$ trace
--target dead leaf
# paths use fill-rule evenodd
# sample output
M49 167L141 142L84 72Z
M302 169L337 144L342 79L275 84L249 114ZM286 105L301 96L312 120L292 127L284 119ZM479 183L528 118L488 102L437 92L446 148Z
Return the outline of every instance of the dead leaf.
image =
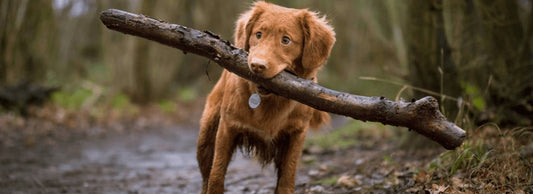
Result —
M340 177L337 182L339 184L346 187L354 187L355 185L355 179L353 177L345 175L344 175Z
M430 182L431 180L431 179L430 175L425 172L426 171L422 171L417 174L415 175L414 176L413 178L416 182L424 184Z
M516 194L525 194L525 191L520 189L519 189L512 191Z
M453 186L459 188L465 188L470 186L469 184L465 184L461 179L456 177L452 177L451 180Z
M405 190L406 192L411 193L419 193L420 191L423 192L422 187L420 186L414 186L416 187L412 187L410 188Z
M432 186L430 190L427 190L432 194L438 194L446 192L446 191L448 188L448 186L433 184L432 185Z

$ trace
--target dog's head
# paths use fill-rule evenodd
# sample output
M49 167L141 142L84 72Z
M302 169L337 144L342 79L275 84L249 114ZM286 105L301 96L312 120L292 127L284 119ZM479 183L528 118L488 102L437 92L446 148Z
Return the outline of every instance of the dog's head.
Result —
M235 37L237 46L244 49L249 52L248 63L250 70L254 73L265 78L271 78L284 70L287 70L295 73L299 76L309 79L315 77L318 70L325 62L329 56L332 47L335 41L335 34L331 26L328 25L324 18L318 17L316 13L306 10L291 9L260 1L255 3L251 10L243 14L238 21Z

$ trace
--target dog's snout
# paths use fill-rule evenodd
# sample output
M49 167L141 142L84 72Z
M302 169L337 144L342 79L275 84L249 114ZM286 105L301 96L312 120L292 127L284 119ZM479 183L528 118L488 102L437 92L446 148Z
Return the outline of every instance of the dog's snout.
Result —
M267 62L265 60L258 58L253 58L250 62L250 66L251 70L255 73L261 73L267 69Z

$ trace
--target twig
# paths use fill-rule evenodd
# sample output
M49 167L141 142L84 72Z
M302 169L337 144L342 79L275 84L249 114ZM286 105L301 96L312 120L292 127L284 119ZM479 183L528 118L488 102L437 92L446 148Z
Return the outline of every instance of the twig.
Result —
M35 176L31 176L32 180L41 188L43 193L46 193L46 191L45 187L42 183L42 182L38 180Z

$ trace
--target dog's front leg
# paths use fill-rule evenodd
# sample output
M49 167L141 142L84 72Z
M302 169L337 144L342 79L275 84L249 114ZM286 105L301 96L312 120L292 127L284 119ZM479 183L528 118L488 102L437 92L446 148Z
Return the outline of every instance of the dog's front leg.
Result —
M224 192L224 183L226 171L233 154L235 147L235 139L236 135L234 131L231 131L231 127L228 127L227 123L221 120L216 136L214 157L208 183L208 188L207 193L212 194L219 194Z
M291 134L289 138L289 144L286 148L286 150L280 150L282 154L276 157L275 163L278 170L278 180L275 194L287 194L294 193L295 181L296 176L297 168L301 154L304 144L306 133L305 131L295 133Z

